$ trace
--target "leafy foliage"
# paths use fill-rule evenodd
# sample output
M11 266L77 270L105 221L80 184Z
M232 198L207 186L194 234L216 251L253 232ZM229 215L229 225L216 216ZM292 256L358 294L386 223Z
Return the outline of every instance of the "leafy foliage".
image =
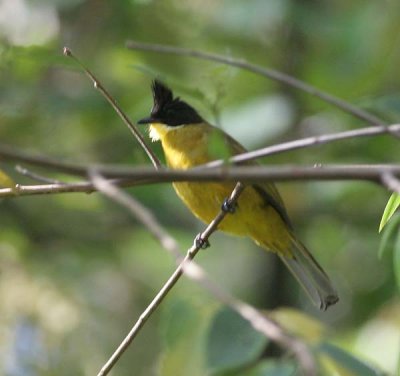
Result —
M230 309L224 308L215 315L211 323L207 340L206 348L207 354L207 365L214 375L222 371L244 366L255 360L260 356L267 343L267 338L263 335L252 328L250 323Z

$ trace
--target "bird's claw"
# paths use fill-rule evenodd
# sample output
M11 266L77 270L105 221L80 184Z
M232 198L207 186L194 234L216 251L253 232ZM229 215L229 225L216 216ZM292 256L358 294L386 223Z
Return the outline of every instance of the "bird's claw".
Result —
M221 207L222 211L223 211L226 213L231 213L231 214L235 213L237 207L237 203L233 202L228 198L226 198L223 203Z
M202 238L202 234L200 233L195 237L194 244L197 248L204 249L208 248L210 245L209 241L205 239Z

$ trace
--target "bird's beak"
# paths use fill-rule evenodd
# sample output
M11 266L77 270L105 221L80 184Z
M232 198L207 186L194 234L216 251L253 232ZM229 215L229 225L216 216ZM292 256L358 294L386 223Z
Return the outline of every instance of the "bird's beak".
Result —
M155 123L156 121L157 120L151 117L148 117L146 118L141 119L136 123L141 124L146 124Z

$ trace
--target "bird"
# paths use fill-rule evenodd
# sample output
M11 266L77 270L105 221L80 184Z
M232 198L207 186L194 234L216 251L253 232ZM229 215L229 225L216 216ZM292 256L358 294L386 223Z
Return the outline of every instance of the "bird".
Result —
M339 300L338 295L327 274L308 250L297 237L281 196L273 183L246 184L242 193L233 207L227 199L235 188L235 182L173 182L172 184L178 196L193 214L203 222L210 223L220 211L221 207L232 214L225 217L218 227L221 231L238 236L251 238L259 247L277 254L297 280L315 305L321 310L325 310ZM243 146L221 129L210 124L189 104L173 94L172 90L156 78L152 83L153 106L149 117L139 120L138 124L149 124L149 135L152 140L161 142L167 165L171 169L184 170L205 164L215 159L210 149L213 138L218 137L223 140L226 148L231 156L247 152ZM257 165L256 161L247 161L244 165Z

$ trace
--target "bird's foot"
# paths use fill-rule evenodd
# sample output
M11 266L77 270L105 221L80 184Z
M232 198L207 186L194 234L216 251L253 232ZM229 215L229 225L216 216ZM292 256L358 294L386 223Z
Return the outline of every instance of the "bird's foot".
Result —
M237 207L237 203L235 202L231 202L233 201L228 198L226 198L223 203L221 207L222 211L223 211L226 213L231 213L231 214L235 213Z
M202 238L202 234L200 233L195 237L194 244L197 248L203 249L207 249L206 248L210 247L210 245L209 241Z

